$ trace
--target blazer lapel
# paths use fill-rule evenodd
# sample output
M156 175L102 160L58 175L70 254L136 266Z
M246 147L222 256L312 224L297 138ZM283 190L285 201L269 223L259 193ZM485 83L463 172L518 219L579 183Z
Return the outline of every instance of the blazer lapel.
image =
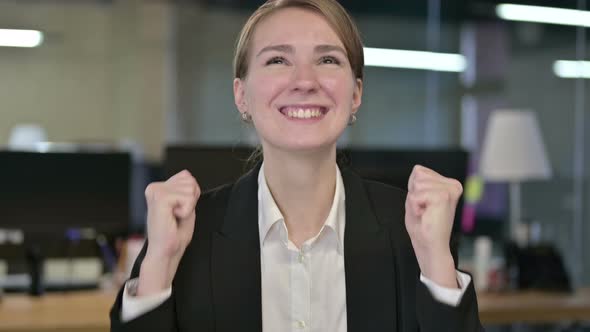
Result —
M214 307L216 331L226 332L241 331L262 331L260 254L258 224L257 177L261 164L258 164L255 168L238 180L232 189L223 223L218 231L213 233L211 263L213 303ZM345 190L346 220L344 246L348 332L385 331L397 331L394 258L389 233L378 221L361 178L345 168L342 173Z
M388 230L379 223L365 187L361 178L349 170L344 169L342 173L345 190L346 219L344 241L344 252L346 283L347 315L348 332L385 331L397 331L395 281L395 271L392 247Z
M232 189L223 223L219 230L212 235L211 277L216 331L228 332L239 331L262 331L261 296L261 279L260 256L258 225L258 201L257 196L258 186L257 179L260 163L255 168L238 180Z

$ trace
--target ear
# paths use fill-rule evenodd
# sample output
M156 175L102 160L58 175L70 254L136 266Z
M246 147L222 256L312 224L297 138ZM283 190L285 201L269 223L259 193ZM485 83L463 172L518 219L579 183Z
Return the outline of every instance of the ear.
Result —
M235 104L240 113L246 112L247 108L245 96L245 83L239 78L235 78L233 82L233 86L234 98Z
M363 83L362 80L357 78L355 84L353 92L352 105L352 112L357 112L357 111L361 104L362 100Z

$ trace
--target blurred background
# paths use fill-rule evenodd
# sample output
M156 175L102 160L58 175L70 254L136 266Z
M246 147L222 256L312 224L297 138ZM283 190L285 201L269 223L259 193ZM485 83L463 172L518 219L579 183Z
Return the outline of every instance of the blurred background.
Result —
M18 325L32 331L63 328L60 321L70 321L72 331L108 331L106 311L143 241L146 211L143 194L146 185L188 167L209 188L235 179L245 170L244 161L258 142L254 130L240 121L232 95L232 62L235 40L246 19L264 1L254 0L0 0L0 286L4 294L0 303L0 331L14 331ZM348 128L340 141L343 162L367 177L403 187L412 165L418 162L462 181L466 190L455 220L461 266L474 274L483 322L489 331L590 331L590 245L586 240L590 235L590 83L590 8L587 0L516 0L510 3L495 0L341 0L359 26L365 47L365 74L363 102L355 125ZM38 311L39 320L29 311L36 305L52 306L57 312ZM79 315L61 315L68 310L79 310Z

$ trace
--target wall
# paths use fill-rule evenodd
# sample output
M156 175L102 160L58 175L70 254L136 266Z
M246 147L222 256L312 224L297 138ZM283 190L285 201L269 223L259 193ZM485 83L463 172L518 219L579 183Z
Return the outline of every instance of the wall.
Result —
M0 110L0 143L8 142L11 128L16 124L29 122L38 123L46 129L50 141L67 142L119 142L123 140L135 142L143 146L149 158L159 160L164 139L164 111L170 105L174 105L173 94L169 93L171 68L174 69L174 49L171 45L173 13L167 5L133 0L118 1L109 5L99 1L66 2L62 1L30 2L13 1L0 1L0 26L7 28L39 29L46 34L45 41L39 48L0 48L0 99L2 103Z

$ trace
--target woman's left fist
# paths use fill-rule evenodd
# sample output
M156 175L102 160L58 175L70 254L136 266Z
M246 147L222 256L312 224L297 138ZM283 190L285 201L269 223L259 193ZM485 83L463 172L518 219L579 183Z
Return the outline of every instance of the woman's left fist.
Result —
M461 183L455 179L447 178L428 168L416 165L413 169L408 182L408 193L405 205L405 224L413 246L422 274L442 286L457 287L456 276L453 259L450 250L450 240L457 203L463 191Z

